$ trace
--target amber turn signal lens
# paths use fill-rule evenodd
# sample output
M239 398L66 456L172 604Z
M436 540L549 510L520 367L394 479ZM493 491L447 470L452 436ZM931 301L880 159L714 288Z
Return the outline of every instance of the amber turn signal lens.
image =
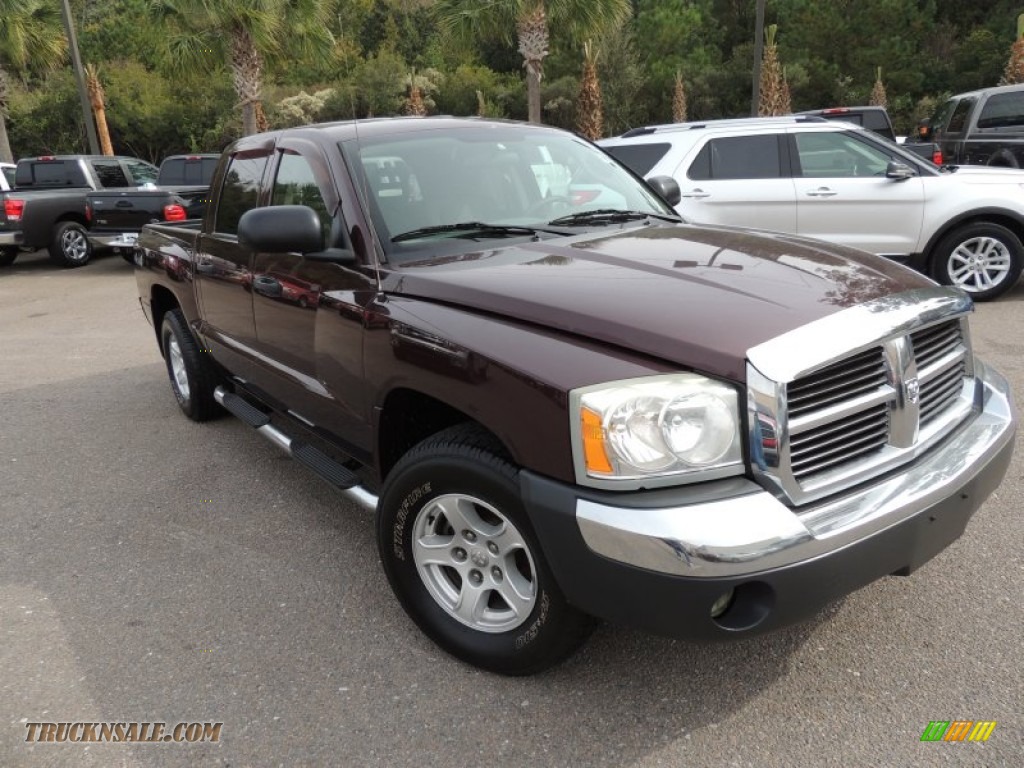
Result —
M605 447L602 423L599 414L587 408L581 408L584 453L587 470L591 472L606 474L612 474L612 467Z

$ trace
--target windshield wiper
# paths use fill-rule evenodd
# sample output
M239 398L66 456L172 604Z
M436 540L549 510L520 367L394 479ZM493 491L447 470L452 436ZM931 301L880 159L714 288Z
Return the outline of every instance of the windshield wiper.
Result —
M584 211L558 218L547 223L551 225L574 226L605 222L611 223L653 218L675 223L682 223L682 219L676 216L651 212L635 211L616 209L599 209L595 210Z
M391 238L391 242L401 242L436 234L453 233L471 233L475 235L485 234L489 236L522 235L536 235L540 232L562 235L566 233L553 230L526 226L489 224L484 222L461 222L420 228L401 233Z

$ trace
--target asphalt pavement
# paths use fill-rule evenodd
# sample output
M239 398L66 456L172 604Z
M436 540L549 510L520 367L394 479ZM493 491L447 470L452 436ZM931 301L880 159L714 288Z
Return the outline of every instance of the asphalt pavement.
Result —
M1024 488L1020 445L1002 488L984 504L958 542L909 578L886 578L846 598L809 623L767 637L704 647L602 625L579 655L552 671L524 680L492 676L451 659L423 637L394 601L376 556L371 516L341 499L332 489L230 417L201 426L184 419L173 400L152 331L138 308L131 266L112 256L76 270L59 270L38 254L23 256L0 277L0 767L24 766L495 766L1018 766L1024 764L1024 640ZM223 722L219 743L118 744L25 743L29 722ZM975 348L1024 394L1024 283L998 302L979 306L972 323ZM934 720L985 720L998 722L986 743L920 742L922 731Z

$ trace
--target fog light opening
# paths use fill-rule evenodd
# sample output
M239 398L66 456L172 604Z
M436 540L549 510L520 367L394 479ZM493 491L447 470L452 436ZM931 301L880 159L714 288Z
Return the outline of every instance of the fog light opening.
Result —
M712 606L711 611L712 621L722 628L735 632L750 630L763 622L769 615L774 607L775 599L774 589L766 583L753 581L740 584L718 598Z
M711 618L715 619L723 615L730 607L735 597L735 589L730 589L721 595L712 605L710 611Z

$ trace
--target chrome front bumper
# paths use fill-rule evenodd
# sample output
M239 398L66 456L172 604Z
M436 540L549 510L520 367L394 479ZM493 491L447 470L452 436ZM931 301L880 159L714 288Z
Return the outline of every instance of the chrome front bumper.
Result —
M980 486L996 486L1004 473L1016 426L1008 382L997 372L977 360L976 375L983 388L982 410L926 455L876 482L797 509L790 509L766 491L716 501L654 509L620 508L578 498L575 517L584 541L593 552L619 562L660 573L700 578L734 577L797 564L840 550L906 521L959 494L968 503L962 490L979 478L991 481Z

